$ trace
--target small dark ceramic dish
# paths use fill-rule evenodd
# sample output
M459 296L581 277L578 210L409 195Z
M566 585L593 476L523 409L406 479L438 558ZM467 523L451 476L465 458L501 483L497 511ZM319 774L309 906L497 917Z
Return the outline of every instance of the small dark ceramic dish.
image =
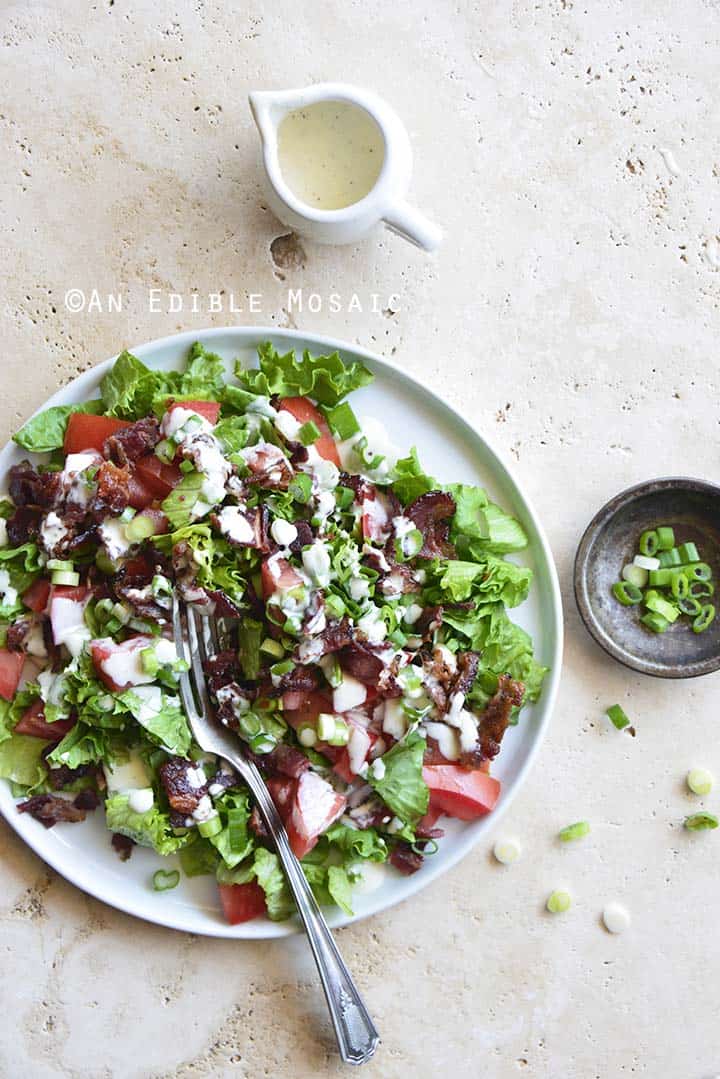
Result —
M657 634L641 626L639 608L623 607L612 594L611 587L620 577L623 566L632 560L638 549L638 540L643 531L662 525L673 525L677 543L695 542L703 560L712 567L714 580L720 583L720 487L703 481L685 478L664 478L637 485L619 494L599 511L586 529L577 551L574 574L575 597L580 614L591 635L608 654L634 670L657 677L684 678L699 676L720 669L720 615L704 633L695 634L688 619L681 618L663 634Z

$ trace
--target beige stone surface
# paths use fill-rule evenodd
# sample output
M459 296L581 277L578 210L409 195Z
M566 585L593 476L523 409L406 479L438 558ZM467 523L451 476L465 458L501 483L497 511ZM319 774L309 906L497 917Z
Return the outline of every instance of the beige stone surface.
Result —
M720 148L717 86L720 9L714 0L524 0L260 3L1 1L0 6L2 436L71 376L120 349L179 330L231 323L295 325L361 342L423 374L478 422L513 465L546 523L564 587L568 635L562 690L550 732L532 774L497 833L522 839L524 859L505 870L482 848L412 901L338 935L382 1028L383 1045L366 1075L561 1079L707 1079L720 1069L715 975L720 954L717 914L720 868L716 836L684 833L681 819L696 802L682 788L685 769L699 763L720 774L717 675L689 684L663 684L624 672L594 648L579 624L570 593L571 561L580 532L599 503L632 481L675 472L715 478L718 468L718 311L720 296ZM195 939L133 920L81 894L48 869L2 825L0 1074L11 1079L144 1079L340 1075L316 982L301 940L266 945ZM263 207L257 142L245 101L249 89L300 85L333 77L365 84L387 96L409 125L417 158L411 196L447 230L443 249L431 259L386 233L354 248L302 250L270 244L285 232ZM63 298L70 288L123 295L123 311L68 312ZM603 903L618 898L633 912L632 928L613 938L599 924ZM189 297L222 290L244 313L188 311ZM637 722L635 740L608 727L602 710L618 700ZM581 817L593 822L585 842L560 850L556 829ZM555 918L543 913L544 898L561 883L576 897L571 912ZM184 296L184 312L149 311L148 289ZM288 310L288 287L323 296L322 311ZM249 293L261 294L261 311L247 311ZM329 293L338 292L344 310L329 312ZM347 311L354 293L364 309Z

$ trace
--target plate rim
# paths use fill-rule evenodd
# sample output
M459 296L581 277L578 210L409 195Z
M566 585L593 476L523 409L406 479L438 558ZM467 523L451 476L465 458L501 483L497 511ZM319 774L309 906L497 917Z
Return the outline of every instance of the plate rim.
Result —
M708 480L687 476L665 476L639 482L621 491L610 499L595 513L582 534L575 556L573 575L575 602L584 626L597 645L610 657L629 669L649 677L676 680L698 678L720 670L720 654L713 660L702 661L692 666L669 668L652 668L641 659L620 648L609 635L603 632L589 599L587 576L591 550L595 539L616 513L639 498L657 491L676 489L711 495L720 500L720 486Z
M230 335L245 339L238 348L256 347L263 340L285 340L295 349L301 340L313 348L336 351L343 357L365 359L390 374L400 375L449 412L461 431L464 427L489 454L498 473L513 492L532 522L537 538L536 547L547 569L548 596L552 622L545 632L552 638L547 661L550 668L540 698L534 736L513 784L489 816L493 824L500 820L525 782L543 743L557 699L561 675L564 633L562 601L557 569L545 531L533 504L502 454L478 427L416 374L406 370L399 364L372 351L331 336L295 329L249 325L232 325L187 330L153 339L127 350L145 362L148 353L171 347L180 351L198 340L209 347L212 339ZM232 926L222 923L188 927L179 914L143 910L113 894L113 890L92 879L86 880L72 868L68 871L62 864L62 846L55 852L42 850L42 825L36 832L20 814L7 814L1 801L0 811L11 828L45 863L77 888L123 913L163 927L208 937L255 940L284 938L303 931L296 917L281 923L263 920ZM458 864L480 840L481 834L476 825L489 818L485 817L476 822L468 822L441 865L426 864L421 875L404 878L405 886L398 894L373 903L370 897L366 909L351 916L340 913L327 918L332 928L341 928L389 909L411 897ZM99 380L120 353L115 354L92 366L61 386L33 412L33 416L56 404L73 387L82 393L85 383ZM247 932L249 926L273 931ZM3 452L14 445L11 438L2 448ZM2 785L8 791L7 780Z

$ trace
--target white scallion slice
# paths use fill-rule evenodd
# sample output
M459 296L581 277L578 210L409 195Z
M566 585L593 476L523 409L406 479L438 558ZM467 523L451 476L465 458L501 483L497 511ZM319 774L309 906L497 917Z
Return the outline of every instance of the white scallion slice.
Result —
M624 566L621 575L624 580L640 589L644 588L648 582L649 571L641 566L631 563Z
M701 768L694 768L688 771L686 778L686 782L689 789L692 793L700 796L704 796L710 793L712 789L714 780L712 775L707 769Z
M514 863L520 858L522 851L520 843L515 838L508 838L497 840L493 848L493 854L496 860L504 865L509 865Z
M633 562L634 565L648 571L653 571L660 568L660 562L658 558L638 554L634 557Z

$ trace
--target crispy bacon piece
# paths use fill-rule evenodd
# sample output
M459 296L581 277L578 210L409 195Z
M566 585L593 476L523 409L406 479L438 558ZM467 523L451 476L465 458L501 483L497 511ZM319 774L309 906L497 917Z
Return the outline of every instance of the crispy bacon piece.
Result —
M194 559L192 549L187 542L183 541L173 546L172 557L172 563L179 595L185 602L192 603L198 606L208 606L211 602L204 588L198 585L196 580L198 571L198 566Z
M111 845L122 861L126 861L130 858L135 842L131 838L120 833L113 833L111 840Z
M82 777L93 774L97 775L97 766L93 764L86 764L73 769L64 764L48 768L48 781L51 787L55 790L61 790ZM54 745L49 745L42 755L53 751L57 747Z
M36 508L27 506L20 506L7 522L7 533L9 542L13 546L19 546L24 543L35 539L39 533L42 511Z
M499 752L501 742L508 725L512 708L521 706L526 688L521 682L513 680L507 673L499 677L497 691L490 700L480 718L478 729L479 743L484 759L492 760Z
M399 841L393 847L389 855L389 862L404 875L411 875L420 869L424 860L423 855L413 850L410 844L404 841Z
M230 598L228 595L220 590L206 590L209 597L214 605L214 614L219 618L239 618L243 615L240 610Z
M372 827L378 827L390 819L390 815L386 806L377 798L371 797L349 811L349 815L356 827L362 831Z
M244 548L255 548L266 554L271 551L271 543L269 536L270 517L268 508L264 505L252 510L244 511L241 515L252 528L252 538L248 541L239 541L222 528L219 514L213 512L209 518L214 526L232 546Z
M160 778L172 809L187 816L191 814L197 807L201 799L207 792L207 783L197 788L190 783L188 773L192 766L191 762L178 757L173 757L159 767Z
M254 807L251 814L248 822L248 826L255 836L260 839L269 838L269 834L262 817L257 807Z
M99 468L96 475L97 490L87 510L94 520L101 520L109 515L116 516L123 512L130 504L130 472L125 468L120 468L111 461L105 461Z
M108 437L103 444L103 455L122 467L138 460L153 450L160 440L160 430L158 420L154 417L147 417L120 429Z
M42 473L35 469L29 461L25 460L11 468L9 474L9 495L16 507L22 507L29 506L42 509L49 509L54 506L61 492L60 472L46 472Z
M455 513L456 507L454 499L446 492L432 491L418 497L405 510L405 516L411 519L423 537L423 544L418 557L427 558L434 558L438 557L455 558L455 550L449 539L450 520Z
M376 685L385 668L381 659L373 652L369 646L358 641L352 641L349 645L343 648L338 655L338 659L343 670L359 681L368 686Z
M312 544L315 538L315 533L309 523L303 520L294 521L297 532L297 537L289 546L289 550L295 554L300 554L302 548Z
M216 694L221 687L242 681L242 672L237 653L231 650L223 650L207 660L204 666L208 686L212 694Z
M285 455L280 448L272 443L260 442L247 451L246 463L251 475L245 479L247 483L256 485L266 489L273 489L286 490L293 476L293 468Z
M352 624L346 615L340 620L329 623L323 631L315 636L309 641L303 642L296 650L293 658L300 663L316 663L325 655L337 652L347 646L354 640L352 628Z
M57 822L76 822L83 821L86 816L85 809L78 806L72 801L53 794L38 794L17 805L18 812L28 813L47 828L52 828Z
M8 627L6 646L9 651L21 652L25 650L25 643L33 625L34 619L30 617L21 617Z
M472 687L476 678L480 660L479 654L471 651L461 652L456 654L457 664L457 674L451 689L451 696L460 693L467 694Z
M278 685L273 687L273 695L278 695L288 691L312 691L317 689L319 680L317 673L311 666L296 666L287 674L282 676Z
M87 788L77 793L73 803L76 808L88 811L94 811L100 804L100 798L97 792L91 788Z
M280 742L269 754L264 755L263 759L266 770L294 779L298 779L301 774L309 769L311 763L301 751L294 747Z

